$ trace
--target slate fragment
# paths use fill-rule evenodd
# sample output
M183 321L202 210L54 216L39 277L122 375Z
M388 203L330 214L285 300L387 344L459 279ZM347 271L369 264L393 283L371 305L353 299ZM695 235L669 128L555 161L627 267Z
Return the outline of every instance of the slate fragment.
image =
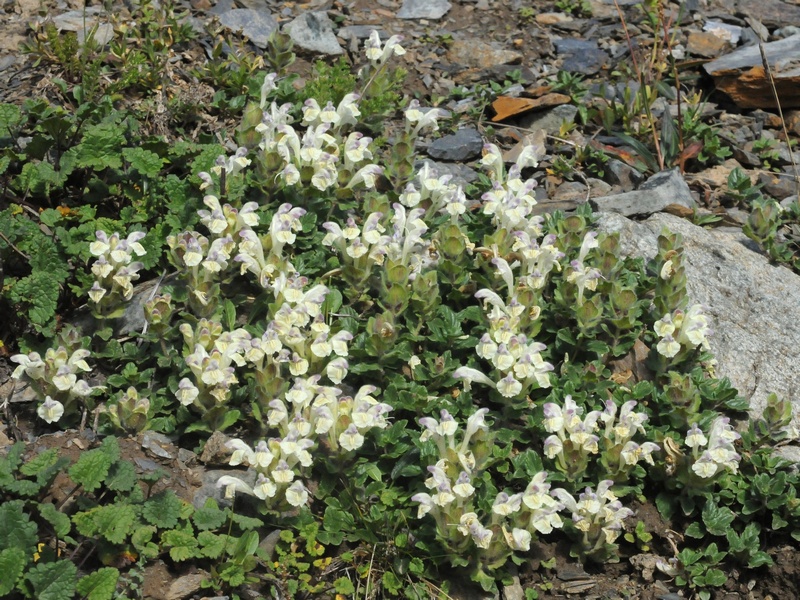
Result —
M714 78L717 89L727 94L740 108L777 108L775 98L762 62L762 57L758 45L754 45L741 48L703 65L704 70ZM768 43L763 46L770 66L782 107L800 107L800 35L794 35L777 41Z

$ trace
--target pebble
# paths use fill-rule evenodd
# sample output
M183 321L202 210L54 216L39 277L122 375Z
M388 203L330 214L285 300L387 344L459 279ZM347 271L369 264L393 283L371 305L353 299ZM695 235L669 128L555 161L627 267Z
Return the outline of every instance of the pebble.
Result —
M452 6L450 2L446 0L405 0L400 10L396 16L401 19L426 19L437 20L441 18L450 10Z
M469 67L482 68L489 68L499 65L518 63L522 60L522 54L516 51L497 49L486 43L476 39L455 40L450 46L446 56L449 61Z
M597 41L571 38L566 38L554 41L556 53L564 58L561 69L565 71L587 75L592 75L600 71L600 69L608 63L609 57L607 53L599 48Z
M592 198L590 202L595 210L617 213L628 217L636 215L648 215L659 212L671 204L676 204L692 209L697 208L689 187L677 168L652 175L638 190L604 197Z
M437 160L452 161L468 161L480 156L483 147L484 141L477 129L473 127L466 127L459 130L454 134L444 136L434 141L430 146L428 150L428 155Z
M559 132L563 123L573 124L577 111L577 107L569 104L565 104L541 113L534 113L526 115L520 118L519 126L523 128L532 130L543 129L549 135L557 135Z
M239 32L248 37L253 44L262 49L266 48L268 43L269 38L278 27L278 23L276 19L266 11L249 9L232 9L219 14L219 20L222 25L229 28L234 31Z
M285 30L290 36L296 45L306 50L329 55L338 55L344 53L333 32L333 24L325 12L308 12L301 15L285 26Z

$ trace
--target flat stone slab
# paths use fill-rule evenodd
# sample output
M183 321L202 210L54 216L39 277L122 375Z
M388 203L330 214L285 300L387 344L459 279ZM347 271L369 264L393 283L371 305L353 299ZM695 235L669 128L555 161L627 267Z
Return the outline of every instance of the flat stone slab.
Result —
M648 215L661 211L671 204L677 204L694 210L696 205L686 182L677 169L655 174L634 191L591 199L590 202L595 210L618 213L625 216Z
M285 26L285 30L296 44L303 49L328 55L338 55L344 53L333 31L333 24L325 12L308 12L301 15Z
M234 31L240 32L249 39L256 46L263 49L267 47L269 38L279 25L276 19L265 10L241 9L233 9L219 14L220 23Z
M400 10L396 15L399 19L426 19L437 20L444 16L452 7L451 3L446 0L405 0Z

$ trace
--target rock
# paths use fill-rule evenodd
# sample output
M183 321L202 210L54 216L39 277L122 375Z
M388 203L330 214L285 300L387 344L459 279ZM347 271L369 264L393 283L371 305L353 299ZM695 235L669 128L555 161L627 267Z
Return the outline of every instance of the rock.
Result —
M344 53L333 32L333 24L325 12L305 12L285 26L285 30L299 47L314 52L330 55L338 55Z
M732 149L733 156L741 165L749 167L761 167L761 160L757 155L741 147L734 146Z
M446 56L448 60L454 63L475 68L488 68L497 65L502 65L518 63L522 60L522 54L515 51L497 49L491 45L476 39L467 39L465 40L455 40L449 47Z
M729 40L719 35L712 31L705 31L701 32L693 31L689 33L687 44L687 50L690 54L707 58L714 58L731 48L731 44Z
M470 183L478 179L478 173L473 169L461 163L442 163L427 159L415 161L414 167L417 172L427 163L432 171L438 176L449 174L452 176L451 183L465 187Z
M512 576L512 583L503 586L503 596L504 600L525 600L525 593L518 576Z
M729 175L736 168L741 168L741 165L734 159L729 159L722 164L713 166L702 171L688 176L689 183L698 183L717 189L726 187Z
M534 18L537 23L541 25L554 25L566 23L573 21L573 17L562 12L546 12L536 14Z
M798 186L792 175L779 173L763 172L763 171L758 174L758 181L764 191L775 199L782 200L789 197L797 196L798 192Z
M276 19L265 10L241 9L232 9L219 13L219 20L222 25L247 37L256 46L263 49L267 47L269 38L279 25Z
M219 431L215 431L206 442L199 460L206 465L221 466L228 465L232 451L224 445L231 439L226 435Z
M78 42L83 43L87 35L97 26L97 30L94 33L94 39L101 46L106 45L114 36L113 26L107 23L99 23L98 21L101 16L102 9L98 7L88 7L85 9L68 11L52 18L52 22L56 27L58 31L68 31L77 32Z
M260 542L259 547L266 555L269 560L271 560L278 542L280 539L281 530L276 529L268 534L264 539Z
M757 45L751 45L737 50L703 65L707 73L713 76L716 88L729 95L738 106L744 108L775 108L776 104L770 83L763 66L760 50ZM800 68L796 64L796 59L800 52L800 34L763 45L770 66L782 108L800 106Z
M781 0L758 0L756 3L751 0L738 0L736 3L736 13L757 21L768 27L800 26L800 7L789 2L785 2Z
M606 165L606 176L610 184L620 186L623 190L628 191L635 190L644 179L644 175L623 161L616 159L610 159Z
M736 46L741 38L742 32L742 27L718 21L711 20L706 22L702 29L705 31L710 32L729 41L732 46Z
M156 456L165 459L171 460L177 457L177 449L170 439L163 434L152 431L147 431L142 434L142 439L141 446Z
M800 321L797 317L800 294L800 277L785 267L773 265L738 228L702 229L683 219L667 214L655 214L643 222L634 222L620 215L606 213L600 216L599 229L606 232L620 232L621 252L627 256L653 258L657 251L657 237L664 228L683 236L687 289L691 302L705 304L714 334L708 340L718 363L716 371L719 377L728 377L743 397L750 400L751 414L758 416L762 414L768 394L773 392L791 400L795 406L795 426L800 412L800 398L795 393L800 387L800 372L797 368L797 349L800 345Z
M595 210L618 213L626 216L641 215L648 215L661 211L672 203L692 209L696 206L688 186L677 169L673 169L652 175L638 190L615 195L595 198L589 200Z
M542 129L549 135L557 135L563 123L572 124L577 113L577 107L570 104L565 104L546 111L542 113L534 113L521 118L519 124L521 128L533 130Z
M179 577L171 583L165 596L166 600L182 600L191 596L200 590L203 582L209 577L208 573L200 570L199 572Z
M400 19L426 19L437 20L444 16L452 7L451 3L446 0L405 0L400 10L395 16Z
M586 75L594 75L604 66L608 63L609 57L607 53L599 48L597 41L572 38L566 38L553 41L557 55L563 55L564 59L560 69L566 71L580 73Z
M429 156L434 159L454 162L455 161L468 161L480 156L484 142L482 137L478 130L473 127L466 127L459 130L454 134L444 136L434 141L430 146L428 150Z

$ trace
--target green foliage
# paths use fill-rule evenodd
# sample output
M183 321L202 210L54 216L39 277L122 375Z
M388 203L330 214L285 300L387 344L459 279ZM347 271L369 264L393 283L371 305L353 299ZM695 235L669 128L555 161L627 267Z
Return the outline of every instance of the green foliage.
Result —
M20 444L0 460L0 531L0 569L12 577L0 589L27 597L106 598L134 589L143 565L157 556L171 564L192 562L211 573L205 587L224 594L255 581L281 598L354 593L379 582L388 595L431 594L425 582L451 569L493 592L537 540L572 536L572 554L582 560L617 561L625 542L647 552L653 536L641 522L624 529L631 497L653 501L688 534L679 551L676 581L702 594L725 583L725 568L768 566L761 535L800 535L797 477L770 449L788 437L792 407L776 398L740 439L726 416L748 408L728 382L716 378L704 341L708 318L688 300L680 236L663 232L653 261L625 259L616 235L598 235L590 208L534 218L530 155L507 169L498 148L486 146L482 179L464 191L430 169L415 170L417 141L443 116L412 104L390 147L363 135L399 109L403 71L386 66L396 47L373 40L368 65L355 75L346 61L318 65L303 91L261 75L259 58L243 51L223 52L230 37L219 39L199 77L218 87L212 109L229 116L244 112L237 135L243 146L229 157L219 145L165 140L145 133L138 115L116 111L110 98L73 92L74 112L39 101L0 106L0 171L12 198L27 198L2 211L0 251L8 271L1 301L26 316L14 328L53 337L59 308L78 305L102 278L128 290L125 272L97 276L107 255L122 265L134 247L143 272L164 274L143 306L147 328L120 336L113 326L129 295L119 292L108 312L96 309L85 339L65 329L51 351L76 364L67 351L90 346L106 378L99 433L153 429L200 448L212 431L231 430L247 438L229 440L233 464L255 469L256 479L220 478L226 496L253 495L238 513L211 500L198 510L164 487L159 472L138 476L111 436L69 465L49 451L24 461ZM670 94L661 38L647 78L616 101L595 107L597 123L620 134L648 168L714 162L726 154L714 131L690 110L679 120L652 115L655 101ZM143 21L110 46L118 62L138 68L108 89L153 92L163 83L166 60L189 36L168 2L162 9L145 2ZM775 206L759 203L737 173L729 186L754 204L753 236L789 253L793 226ZM607 156L590 145L552 167L563 175L579 167L600 176ZM510 74L507 80L454 93L475 98L479 111L520 78ZM264 59L283 74L293 58L290 41L276 34ZM560 73L554 86L580 100L586 85L576 77ZM42 503L59 473L69 484L61 504ZM272 556L260 546L262 535L278 530ZM82 579L75 560L91 547ZM648 7L644 28L662 19ZM582 4L562 3L561 9L585 10ZM340 104L353 91L361 103Z

